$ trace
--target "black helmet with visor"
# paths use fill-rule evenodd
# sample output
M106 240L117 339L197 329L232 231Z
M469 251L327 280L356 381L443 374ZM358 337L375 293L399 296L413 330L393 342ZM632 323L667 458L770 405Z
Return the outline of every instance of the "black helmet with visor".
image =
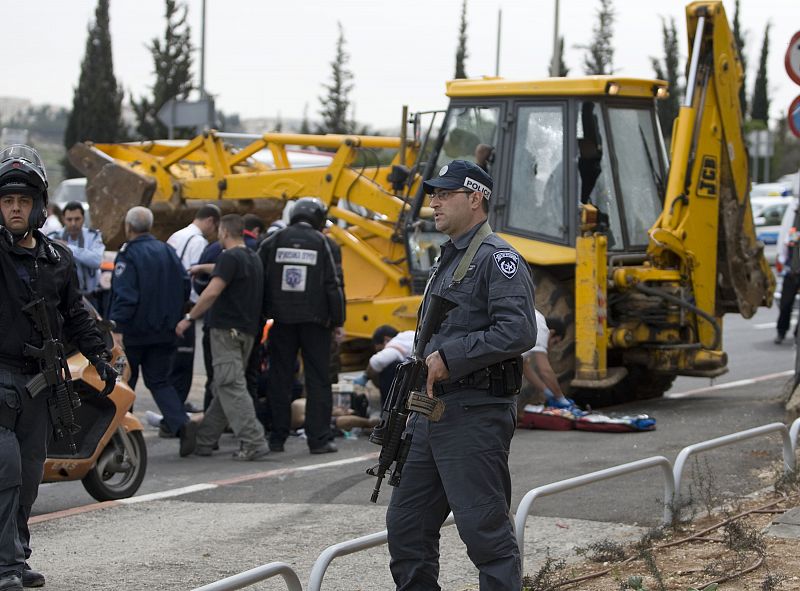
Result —
M314 228L321 231L324 228L327 217L327 207L320 199L312 197L303 197L296 201L290 213L290 224L294 224L303 221L307 222Z
M47 215L46 210L48 202L48 183L45 169L41 159L35 149L23 144L13 144L0 151L0 197L5 195L18 194L31 196L35 201L29 218L29 229L39 228L43 225ZM0 222L5 226L5 222L0 214Z

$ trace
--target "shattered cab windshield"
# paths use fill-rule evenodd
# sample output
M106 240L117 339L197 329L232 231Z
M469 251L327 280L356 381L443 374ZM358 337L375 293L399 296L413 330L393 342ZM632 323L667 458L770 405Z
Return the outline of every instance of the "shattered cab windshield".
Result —
M456 159L467 160L475 163L481 156L485 150L478 150L479 146L484 145L492 148L496 147L499 115L499 107L454 107L448 118L446 135L437 159L436 171L449 162ZM489 159L488 164L491 164L492 155L482 156ZM488 162L477 162L484 165Z

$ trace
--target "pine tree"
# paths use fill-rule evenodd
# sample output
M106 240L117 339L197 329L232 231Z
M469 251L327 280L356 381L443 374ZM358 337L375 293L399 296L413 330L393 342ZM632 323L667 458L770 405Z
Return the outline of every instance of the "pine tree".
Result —
M614 50L612 45L613 31L613 26L615 19L615 14L613 6L613 0L600 0L600 7L597 13L597 20L592 32L592 39L589 45L577 47L586 50L584 61L584 70L587 75L605 75L613 73L613 58Z
M319 133L346 134L352 132L353 124L348 119L350 108L350 102L349 95L353 87L351 81L354 75L346 68L349 61L349 55L345 50L345 39L342 24L337 22L339 33L336 45L336 54L334 59L331 63L331 83L322 85L327 91L326 96L320 98L322 123L318 129Z
M455 79L464 79L468 77L465 70L465 61L468 56L467 49L467 21L466 17L467 5L467 0L462 0L462 7L459 28L458 43L456 52Z
M755 81L751 111L751 119L754 121L761 121L767 124L769 120L769 110L770 102L768 94L767 64L769 48L769 35L770 23L767 23L765 30L759 62L759 67Z
M551 65L552 63L552 59L557 59L557 76L561 77L565 77L568 75L569 69L566 65L564 58L564 37L560 35L558 46L558 54L551 58ZM548 71L552 72L552 68Z
M650 58L657 78L667 81L669 85L669 97L658 102L658 115L663 134L667 139L671 137L673 123L679 112L682 95L684 90L680 84L680 51L675 19L671 17L669 23L662 17L662 29L664 56L663 62L655 58Z
M191 41L190 28L186 21L188 9L186 5L175 0L165 0L166 9L165 13L166 25L164 40L152 39L149 49L153 58L156 78L151 98L143 97L137 102L130 99L137 119L137 132L143 139L155 139L167 137L168 128L157 119L157 114L166 102L172 99L185 100L193 88L192 71L192 54L194 50ZM175 128L174 133L175 137L191 137L194 133L193 129Z
M85 53L81 66L81 71L78 85L74 92L72 107L63 136L64 145L68 149L78 142L87 140L110 143L125 139L125 127L121 117L121 105L124 94L122 87L118 86L113 69L112 51L109 24L109 0L98 0L94 22L89 25ZM65 161L64 166L64 174L69 178L80 176L80 173Z
M739 18L740 0L735 0L735 7L733 23L733 33L735 42L738 49L743 71L742 78L742 85L739 91L739 96L742 115L745 116L747 112L746 75L747 62L744 50L745 44L745 40L740 27Z

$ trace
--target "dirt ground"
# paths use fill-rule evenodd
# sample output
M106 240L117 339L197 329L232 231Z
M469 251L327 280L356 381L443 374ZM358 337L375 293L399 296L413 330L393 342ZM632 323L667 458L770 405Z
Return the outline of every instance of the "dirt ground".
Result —
M779 538L767 534L767 528L785 511L800 506L800 492L796 482L781 494L771 491L728 503L723 509L681 525L674 529L652 530L639 542L624 547L613 543L602 544L586 549L583 562L567 565L562 560L551 560L537 573L530 574L526 582L525 591L565 590L618 591L626 589L646 591L688 591L692 589L728 591L791 591L800 590L800 539ZM600 576L587 578L592 573L605 573Z

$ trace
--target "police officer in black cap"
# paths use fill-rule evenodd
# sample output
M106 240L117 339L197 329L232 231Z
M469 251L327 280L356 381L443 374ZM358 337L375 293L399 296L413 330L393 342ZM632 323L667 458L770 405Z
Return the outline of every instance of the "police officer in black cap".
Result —
M508 243L493 233L487 222L488 206L492 197L493 182L488 173L469 161L456 160L441 168L438 177L423 183L433 209L436 228L449 236L427 284L423 310L430 294L438 294L456 303L425 350L428 396L437 396L446 404L443 416L437 423L413 413L407 429L413 430L412 444L399 486L393 492L386 518L392 573L398 590L438 590L439 530L451 509L469 557L479 570L480 591L508 591L521 589L520 557L510 516L511 482L507 458L516 423L515 397L521 382L521 354L533 346L536 336L533 284L526 261Z
M341 275L337 265L334 244L323 232L328 210L320 199L307 197L297 200L291 211L289 226L270 235L260 248L259 253L265 267L265 315L274 320L269 336L269 397L272 414L272 427L269 440L271 451L282 451L290 429L292 380L298 349L302 352L307 397L305 427L308 446L312 454L336 452L330 427L332 404L332 395L329 367L332 333L341 334L345 318L345 301Z
M23 354L24 345L41 346L43 338L22 308L32 301L44 298L51 329L56 337L62 334L78 347L106 382L105 396L113 389L117 374L109 363L110 355L94 322L81 300L76 271L71 251L63 245L50 241L39 231L46 217L47 198L47 180L45 170L36 151L25 145L13 145L0 152L0 325L0 420L0 590L18 590L45 585L44 576L30 569L27 562L31 552L27 521L42 478L49 430L48 396L42 393L32 398L25 386L40 372L37 362Z

